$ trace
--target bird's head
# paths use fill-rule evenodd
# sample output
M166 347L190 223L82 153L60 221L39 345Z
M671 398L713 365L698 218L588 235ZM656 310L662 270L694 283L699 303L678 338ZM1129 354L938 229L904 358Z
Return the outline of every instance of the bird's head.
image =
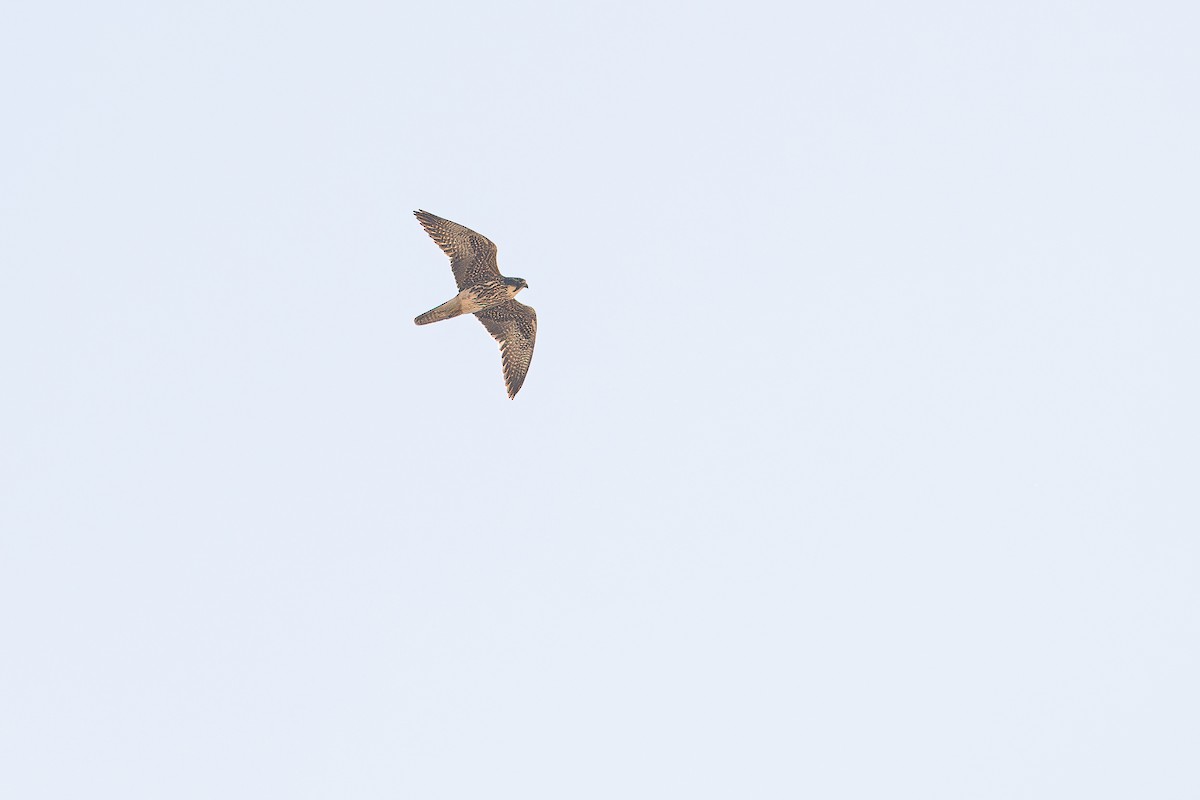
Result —
M514 294L515 294L524 289L529 288L526 280L522 278L509 278L505 277L505 283L514 288Z

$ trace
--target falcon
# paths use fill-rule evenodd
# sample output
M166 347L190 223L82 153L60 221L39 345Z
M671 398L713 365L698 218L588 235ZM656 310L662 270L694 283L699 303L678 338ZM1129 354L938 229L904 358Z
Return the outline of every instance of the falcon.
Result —
M529 286L524 279L501 276L497 264L497 247L490 240L470 229L419 209L415 215L427 233L450 259L452 269L459 291L456 297L414 318L417 325L424 325L470 313L475 315L499 344L506 387L509 398L514 398L523 385L532 357L536 332L536 315L534 309L515 300L515 295Z

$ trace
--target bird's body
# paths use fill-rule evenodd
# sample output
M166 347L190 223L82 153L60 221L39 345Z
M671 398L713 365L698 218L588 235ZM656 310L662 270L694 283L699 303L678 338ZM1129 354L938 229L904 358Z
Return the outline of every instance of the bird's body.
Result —
M454 298L415 318L416 324L423 325L470 313L475 315L500 345L506 385L509 397L513 398L522 386L530 364L536 335L536 315L533 309L515 300L515 295L529 285L524 279L501 276L496 261L496 247L490 240L463 226L424 211L416 211L416 216L428 234L451 259L451 266L460 291Z
M484 281L464 289L449 301L415 318L416 324L423 325L468 313L474 313L510 300L522 287L506 283L505 279L493 280Z

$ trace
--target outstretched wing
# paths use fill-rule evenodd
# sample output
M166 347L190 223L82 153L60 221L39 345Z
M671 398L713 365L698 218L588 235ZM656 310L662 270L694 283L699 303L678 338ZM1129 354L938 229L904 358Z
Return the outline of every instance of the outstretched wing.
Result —
M474 313L500 345L505 381L510 399L515 397L522 386L529 368L533 352L536 333L536 314L534 309L515 300L515 298Z
M485 237L466 227L419 209L415 215L429 235L450 258L452 268L459 290L489 278L499 277L496 245Z

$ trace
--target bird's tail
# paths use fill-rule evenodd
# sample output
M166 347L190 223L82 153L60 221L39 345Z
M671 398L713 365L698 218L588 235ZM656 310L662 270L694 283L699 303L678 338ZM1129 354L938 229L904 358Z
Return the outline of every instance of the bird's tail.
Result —
M461 298L457 296L456 297L416 317L414 321L418 325L424 325L458 316L463 313Z

